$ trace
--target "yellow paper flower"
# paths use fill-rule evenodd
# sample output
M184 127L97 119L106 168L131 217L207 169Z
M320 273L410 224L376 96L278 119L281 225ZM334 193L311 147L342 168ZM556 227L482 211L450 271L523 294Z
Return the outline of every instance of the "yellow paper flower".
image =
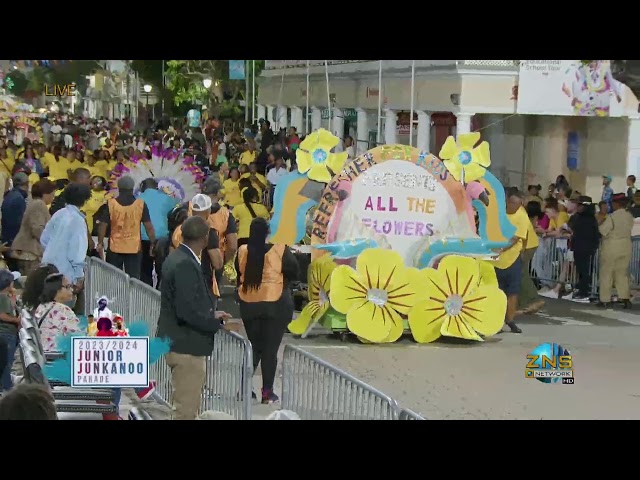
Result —
M377 343L384 343L396 341L403 333L403 322L400 314L407 314L415 304L423 298L419 295L420 287L417 276L411 274L404 264L403 258L398 252L375 248L366 250L357 257L356 270L346 265L339 265L332 274L330 299L332 307L339 312L345 314L349 330L366 341Z
M506 295L495 285L480 284L481 272L478 259L453 255L442 258L437 269L428 268L420 271L426 279L427 299L417 305L409 312L408 319L413 338L419 343L430 343L442 336L454 337L471 340L483 341L479 335L490 336L496 334L502 327L506 310Z
M498 281L494 266L491 261L481 260L479 262L480 281L480 285L487 285L498 286Z
M452 136L448 137L442 147L439 156L443 161L449 172L456 180L466 183L477 180L483 177L486 170L491 164L490 157L489 144L485 141L474 148L480 138L480 133L476 132L467 134L460 134L457 138L457 144Z
M313 327L325 314L330 306L329 297L331 290L331 275L337 266L330 256L326 255L313 261L308 270L308 297L309 301L303 309L298 317L289 324L288 328L291 333L305 336Z
M308 135L300 145L296 152L296 160L299 172L307 175L309 179L324 183L331 182L332 175L328 169L330 169L335 174L340 172L348 156L347 152L337 153L331 153L331 149L339 143L339 139L328 131L324 129L319 129Z

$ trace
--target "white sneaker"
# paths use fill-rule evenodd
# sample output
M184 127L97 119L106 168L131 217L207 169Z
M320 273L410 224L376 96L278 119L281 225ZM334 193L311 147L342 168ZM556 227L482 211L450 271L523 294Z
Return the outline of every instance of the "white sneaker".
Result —
M563 296L562 299L565 300L572 301L573 299L573 292L572 292L567 295Z
M542 292L543 291L539 291L538 294L543 297L552 299L556 299L558 298L558 294L553 289Z

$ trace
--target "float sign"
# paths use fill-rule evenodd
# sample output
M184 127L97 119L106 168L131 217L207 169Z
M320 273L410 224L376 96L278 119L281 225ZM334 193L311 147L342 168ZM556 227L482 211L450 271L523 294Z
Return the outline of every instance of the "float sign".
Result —
M72 356L71 369L72 387L132 388L137 387L143 388L149 385L149 337L72 337Z

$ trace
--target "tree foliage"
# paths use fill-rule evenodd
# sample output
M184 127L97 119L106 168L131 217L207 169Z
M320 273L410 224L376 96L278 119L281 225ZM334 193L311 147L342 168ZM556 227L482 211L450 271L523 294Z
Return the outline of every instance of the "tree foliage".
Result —
M27 88L28 84L28 80L26 76L20 71L13 71L6 74L4 82L6 86L11 84L11 88L7 88L8 92L19 97L23 95Z
M187 103L200 104L206 105L213 109L217 114L226 117L233 117L240 116L243 110L238 104L238 100L245 100L245 80L229 80L229 60L169 60L166 64L166 86L173 94L173 99L176 105ZM264 67L264 60L256 61L256 76ZM212 87L208 89L204 88L203 80L209 77L212 81ZM248 61L249 69L244 73L251 78L252 61Z

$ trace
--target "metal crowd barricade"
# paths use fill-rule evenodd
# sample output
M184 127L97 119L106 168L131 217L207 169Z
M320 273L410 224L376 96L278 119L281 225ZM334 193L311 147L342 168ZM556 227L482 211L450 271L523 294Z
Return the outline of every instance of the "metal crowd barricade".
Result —
M96 306L96 301L98 296L106 296L110 299L109 308L115 313L119 313L126 317L128 315L129 295L129 276L123 271L101 260L91 256L87 261L88 281L85 287L85 310L88 315L92 313Z
M224 412L239 420L250 420L252 403L252 379L253 369L252 348L249 341L237 333L224 330L219 330L214 339L214 349L212 355L207 358L206 367L206 379L200 413L209 410Z
M405 408L401 408L398 416L398 420L426 420L424 417L417 413L409 409Z
M578 278L574 260L566 239L551 237L541 237L539 246L531 262L529 269L532 278L537 279L544 286L551 287L558 283L576 285ZM640 237L632 237L632 254L629 269L632 288L640 288ZM592 294L596 295L598 291L599 265L599 252L595 253L591 263L592 281Z
M397 420L399 408L396 401L378 390L311 354L291 345L286 345L284 350L282 408L296 412L304 420Z
M224 411L238 419L251 419L252 348L250 342L238 334L221 330L215 337L214 348L211 356L207 358L206 382L201 403L201 411L210 410ZM92 312L95 307L96 296L105 295L114 302L110 306L111 310L121 314L130 322L145 322L149 329L149 337L155 337L160 309L160 292L136 279L132 279L122 271L97 258L89 258L87 262L86 283L86 302L87 312ZM171 372L164 357L150 367L150 377L156 381L156 392L153 398L170 408L172 400Z

